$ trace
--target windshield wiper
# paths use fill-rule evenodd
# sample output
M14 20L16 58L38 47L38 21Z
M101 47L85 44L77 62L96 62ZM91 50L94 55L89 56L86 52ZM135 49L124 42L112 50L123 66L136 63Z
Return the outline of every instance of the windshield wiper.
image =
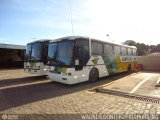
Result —
M49 57L48 58L48 65L58 65L59 64L57 60L55 58Z
M31 56L31 60L42 60L39 58L37 58L33 56Z
M32 56L31 55L31 60L36 60L36 57Z
M66 65L65 62L63 62L59 60L56 59L56 61L57 61L59 65Z

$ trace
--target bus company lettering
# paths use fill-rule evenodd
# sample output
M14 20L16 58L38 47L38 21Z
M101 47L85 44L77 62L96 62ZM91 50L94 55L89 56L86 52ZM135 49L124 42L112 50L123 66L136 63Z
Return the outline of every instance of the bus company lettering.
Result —
M122 56L121 58L121 62L127 62L136 61L136 56Z

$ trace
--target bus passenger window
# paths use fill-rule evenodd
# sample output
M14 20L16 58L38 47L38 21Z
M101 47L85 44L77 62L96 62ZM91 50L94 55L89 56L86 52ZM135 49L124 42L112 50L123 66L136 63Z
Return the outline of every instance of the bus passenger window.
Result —
M102 55L103 53L103 48L101 43L96 42L92 42L92 46L91 44L92 50L92 54L95 55Z
M136 56L137 54L137 50L135 49L133 49L133 55Z
M130 48L128 48L128 55L132 55L132 49Z
M83 59L82 62L85 66L86 65L89 59L89 40L84 38L77 38L75 44L76 47L80 48L79 51L80 49L82 54L83 52L83 56L80 57Z
M120 55L121 53L120 47L118 46L114 46L114 54L116 55Z
M98 46L96 42L92 42L92 47L91 45L92 49L92 54L96 54L98 48L96 47Z
M121 47L122 55L122 56L126 56L127 54L127 49L125 47Z
M113 47L111 45L105 44L104 47L104 54L107 55L112 55L113 53Z
M102 55L103 53L103 49L102 44L98 43L98 54Z

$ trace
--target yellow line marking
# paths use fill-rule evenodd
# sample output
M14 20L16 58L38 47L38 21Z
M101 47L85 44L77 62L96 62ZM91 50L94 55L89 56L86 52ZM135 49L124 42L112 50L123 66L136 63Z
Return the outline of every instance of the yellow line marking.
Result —
M134 93L143 83L150 79L153 75L153 74L149 76L138 84L136 87L134 87L130 93Z

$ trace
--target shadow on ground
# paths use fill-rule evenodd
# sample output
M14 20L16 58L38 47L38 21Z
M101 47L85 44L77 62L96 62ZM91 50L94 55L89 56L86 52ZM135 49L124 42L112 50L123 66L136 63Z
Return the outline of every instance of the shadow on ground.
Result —
M30 77L16 78L10 79L0 80L0 87L8 86L11 85L22 84L32 82L46 80L46 77L44 76L28 76Z
M16 79L11 79L5 80L9 85L14 84L14 85L16 84L29 82L33 82L42 80L42 83L40 83L29 85L19 86L17 87L4 89L0 90L0 111L1 111L16 107L26 104L47 99L53 98L59 96L61 96L73 93L78 92L102 85L106 84L115 80L119 79L128 75L133 74L131 73L121 73L123 74L119 74L102 78L100 80L93 83L87 82L77 84L73 85L66 85L61 83L53 82L49 80L47 80L43 77L27 77ZM3 82L5 81L0 81L0 84L7 84ZM47 81L44 83L45 79Z

